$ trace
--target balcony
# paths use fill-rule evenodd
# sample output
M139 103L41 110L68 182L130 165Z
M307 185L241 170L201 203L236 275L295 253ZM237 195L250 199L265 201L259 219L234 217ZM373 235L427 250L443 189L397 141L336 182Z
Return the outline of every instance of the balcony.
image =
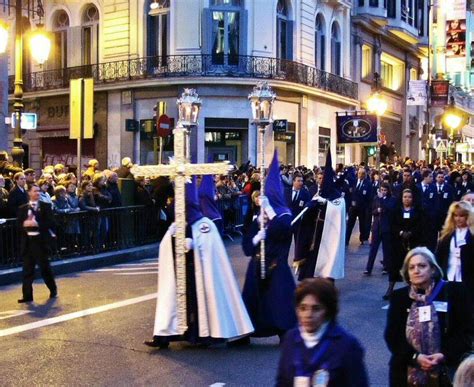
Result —
M148 57L53 70L44 71L26 74L24 78L24 92L33 92L69 88L69 80L80 78L93 78L96 85L101 84L114 84L147 79L190 77L252 78L284 81L306 86L356 100L358 99L358 87L357 83L327 72L296 62L274 58L250 56L222 56L218 57L210 55L182 55L178 56L156 57ZM14 86L14 76L9 76L9 94L13 94Z

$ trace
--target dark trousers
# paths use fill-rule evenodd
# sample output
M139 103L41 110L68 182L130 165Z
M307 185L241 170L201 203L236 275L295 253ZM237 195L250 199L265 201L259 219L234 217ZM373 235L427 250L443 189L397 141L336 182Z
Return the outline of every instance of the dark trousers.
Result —
M40 267L41 275L50 292L55 293L57 288L55 283L54 276L49 263L45 248L42 243L40 236L28 236L26 241L25 252L23 259L23 284L22 288L23 294L23 299L28 300L33 300L33 289L32 285L34 280L36 263Z
M346 234L346 245L348 245L350 240L351 235L357 218L358 218L360 231L359 239L361 242L369 239L369 233L367 229L367 211L365 207L351 207L349 211L349 215L348 220Z
M382 243L383 262L384 270L390 263L390 256L392 247L391 244L391 233L381 233L376 232L372 234L371 242L370 246L370 250L366 267L366 271L370 273L372 272L377 253L380 245Z

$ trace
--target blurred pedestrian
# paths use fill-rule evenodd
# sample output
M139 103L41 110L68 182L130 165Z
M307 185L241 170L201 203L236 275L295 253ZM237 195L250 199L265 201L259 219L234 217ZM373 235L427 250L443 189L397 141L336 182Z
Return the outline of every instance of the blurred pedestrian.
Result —
M474 386L474 355L470 355L462 361L455 374L453 385L453 387L463 387Z
M10 216L8 204L8 200L9 192L4 188L5 186L5 181L4 177L0 173L0 219L5 218L9 218Z
M118 178L120 178L133 179L134 177L132 173L131 172L131 168L133 167L133 163L129 157L124 157L121 162L121 165L116 171Z
M298 320L298 327L291 329L285 336L282 346L275 386L279 387L308 386L351 387L364 387L369 385L364 359L364 350L358 340L343 329L337 322L337 315L339 311L338 293L333 283L326 279L318 278L306 279L299 284L295 293L296 313Z
M33 302L33 289L32 285L34 278L36 263L40 268L42 277L46 285L50 291L50 298L55 298L57 295L57 288L49 262L48 257L51 251L52 239L56 238L55 230L55 224L51 205L40 201L40 188L33 184L28 191L29 197L29 202L19 207L17 220L21 236L21 254L23 261L23 284L22 289L23 297L17 301L21 303Z
M38 185L40 188L40 196L39 200L48 204L52 205L52 200L50 195L48 191L50 189L50 185L46 179L41 177L38 181Z
M107 176L106 187L112 198L112 200L110 203L110 207L114 208L123 206L122 205L122 198L121 193L118 186L118 176L116 172L110 171L107 174Z

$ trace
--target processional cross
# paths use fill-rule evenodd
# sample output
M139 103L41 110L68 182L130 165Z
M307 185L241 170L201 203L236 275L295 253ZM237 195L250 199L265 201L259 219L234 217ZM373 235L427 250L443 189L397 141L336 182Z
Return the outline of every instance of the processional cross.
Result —
M187 329L186 290L186 265L185 236L186 226L185 201L185 185L187 180L195 175L204 175L227 174L232 168L227 162L223 163L213 163L191 164L189 161L189 132L187 128L178 124L178 126L173 130L174 138L174 158L169 165L156 165L134 166L130 171L136 176L156 177L159 176L169 176L174 182L175 201L174 206L175 221L176 227L175 243L176 275L176 290L177 308L178 330L179 334L183 334Z

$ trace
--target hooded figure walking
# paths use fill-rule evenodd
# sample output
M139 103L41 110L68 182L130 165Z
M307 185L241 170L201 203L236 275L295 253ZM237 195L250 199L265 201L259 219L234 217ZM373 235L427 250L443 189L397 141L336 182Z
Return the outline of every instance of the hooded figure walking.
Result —
M259 197L260 209L259 214L255 216L243 238L243 249L245 254L252 257L249 263L242 296L255 329L253 337L267 337L277 335L282 338L286 331L296 326L297 321L295 311L294 300L295 282L288 263L288 256L292 239L291 226L292 215L290 209L287 207L280 176L277 152L275 151L265 182L265 196ZM261 279L260 266L260 242L263 238L265 242L265 278ZM266 220L266 226L264 230L260 230L258 216L264 216ZM237 342L241 345L250 343L250 337L245 337Z
M187 224L186 233L186 272L187 330L181 335L178 330L175 261L174 254L174 235L176 231L174 224L169 227L160 244L159 253L158 294L153 340L144 343L152 347L167 348L172 341L186 341L192 344L208 345L221 342L231 338L238 338L253 332L253 327L245 307L224 245L219 232L213 222L202 214L198 199L195 178L191 183L186 184L186 220Z
M328 150L320 195L315 195L302 212L302 216L295 234L295 256L294 265L297 269L299 281L306 278L321 277L336 280L344 277L345 250L346 216L344 196L337 190L335 182L335 173L332 167L331 154Z

